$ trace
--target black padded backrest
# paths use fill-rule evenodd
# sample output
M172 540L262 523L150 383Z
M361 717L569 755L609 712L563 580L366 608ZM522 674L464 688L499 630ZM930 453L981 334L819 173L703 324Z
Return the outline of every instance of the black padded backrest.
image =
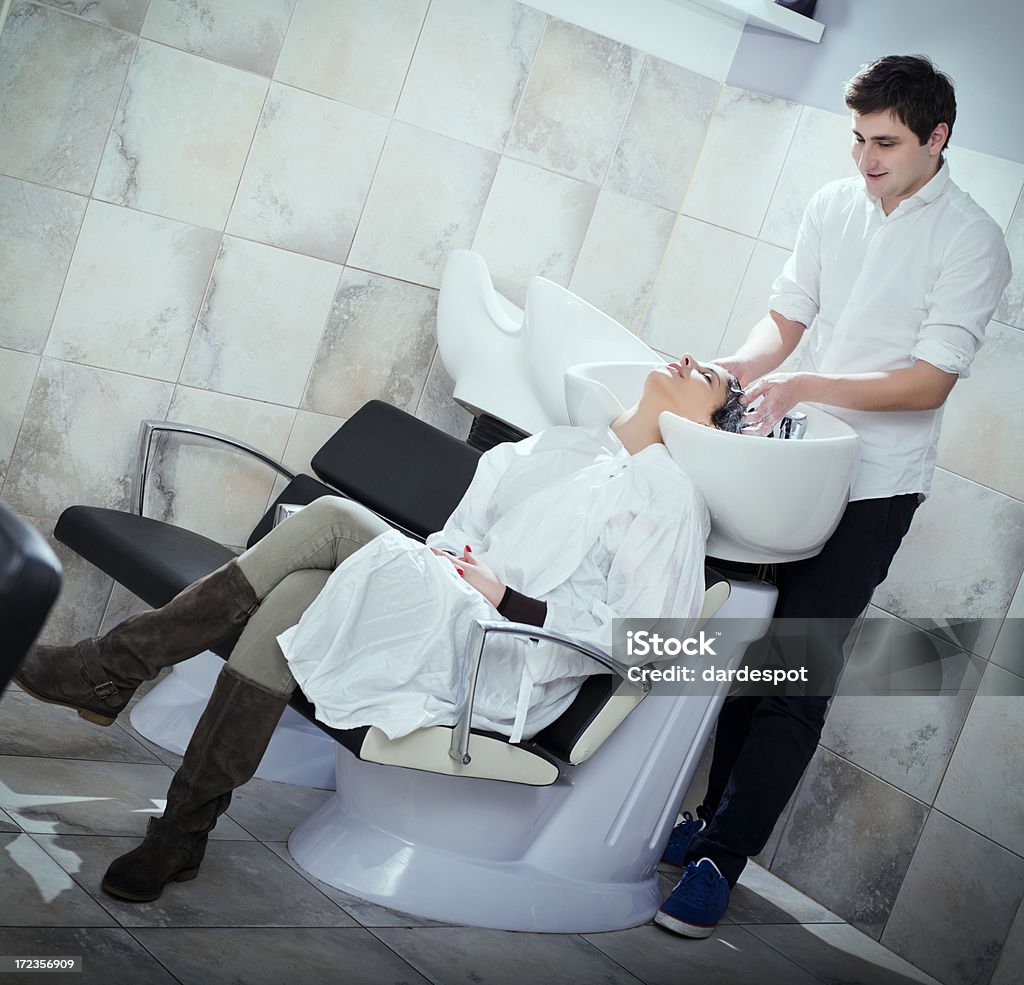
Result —
M455 508L472 479L480 453L463 442L389 404L374 400L361 407L312 458L312 467L316 475L345 494L421 538L441 529Z
M36 639L57 596L61 581L61 566L56 556L40 533L0 502L0 691Z

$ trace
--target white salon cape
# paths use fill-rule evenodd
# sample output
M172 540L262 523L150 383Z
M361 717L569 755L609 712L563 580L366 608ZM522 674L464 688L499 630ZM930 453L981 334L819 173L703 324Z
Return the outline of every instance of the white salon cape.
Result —
M466 544L509 587L547 603L545 627L611 651L613 618L696 617L703 602L705 545L710 523L704 501L661 443L630 456L610 429L558 427L519 442L499 445L481 457L472 483L442 531L429 536L426 546L393 530L380 535L341 563L297 625L278 638L291 672L323 722L340 730L374 724L393 739L425 726L455 724L467 639L473 621L501 619L484 597L459 577L450 561L432 554L429 545L462 554ZM549 725L569 706L587 675L608 671L592 659L550 643L514 639L503 634L488 638L476 691L473 726L521 739Z

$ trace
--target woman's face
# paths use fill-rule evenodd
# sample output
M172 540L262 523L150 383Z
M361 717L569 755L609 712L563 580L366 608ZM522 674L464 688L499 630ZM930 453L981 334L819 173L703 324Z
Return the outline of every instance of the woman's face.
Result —
M729 391L729 379L726 370L712 363L699 364L690 354L683 354L679 360L653 370L646 379L641 403L649 402L653 410L658 413L669 411L698 423L711 425L711 416L725 401Z

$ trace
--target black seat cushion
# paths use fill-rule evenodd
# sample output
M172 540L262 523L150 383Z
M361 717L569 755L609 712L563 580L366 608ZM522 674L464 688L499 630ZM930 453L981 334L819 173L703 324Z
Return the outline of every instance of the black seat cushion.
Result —
M4 504L0 502L0 691L34 642L57 596L61 581L61 565L40 533Z
M374 400L364 405L325 444L312 459L313 472L326 482L421 539L442 528L462 497L474 474L480 453L457 439L389 404Z

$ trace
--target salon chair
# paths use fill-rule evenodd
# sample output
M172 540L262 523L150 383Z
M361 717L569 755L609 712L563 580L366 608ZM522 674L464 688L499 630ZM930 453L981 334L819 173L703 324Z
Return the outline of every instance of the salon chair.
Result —
M0 501L0 692L4 687L36 639L59 592L62 572L58 559L43 537L31 526L19 517L5 504Z
M393 741L373 727L339 731L315 722L312 706L298 693L291 701L294 710L331 737L337 792L293 833L288 846L297 863L318 878L361 897L431 918L507 929L594 932L648 921L661 903L655 866L725 694L660 697L614 673L591 676L563 717L531 739L513 745L503 736L468 728L469 708L455 727L434 726ZM288 483L252 531L250 545L267 533L279 515L324 495L344 495L364 504L400 529L419 539L442 527L473 477L479 451L387 404L372 400L351 417L312 458L312 475L295 475L257 450L221 435L167 422L143 423L130 513L87 506L69 507L59 519L54 535L152 606L162 605L185 586L234 556L228 548L193 532L143 516L145 488L157 436L168 433L214 440L261 459ZM754 640L763 631L749 615L759 611L766 626L774 603L774 589L707 571L703 620L737 605ZM542 628L501 623L481 625L479 633L518 631L536 638L546 634ZM136 711L157 697L184 664L137 703ZM218 656L227 658L234 640L213 648ZM611 667L609 656L588 650ZM744 647L737 641L736 663Z

